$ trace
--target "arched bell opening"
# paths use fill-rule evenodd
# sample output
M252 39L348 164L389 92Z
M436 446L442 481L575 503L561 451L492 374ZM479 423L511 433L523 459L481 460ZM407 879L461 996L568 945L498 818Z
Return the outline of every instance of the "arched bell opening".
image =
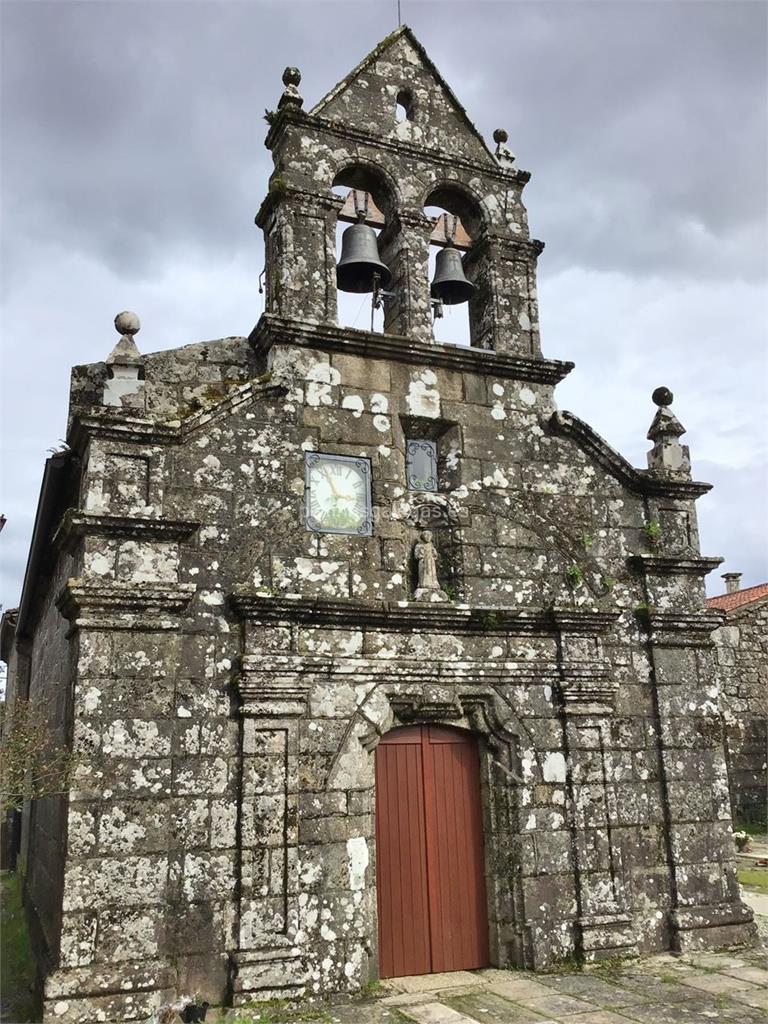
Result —
M469 303L474 287L464 273L463 255L471 247L472 241L460 219L437 205L425 206L424 212L435 224L430 237L428 269L433 316L433 338L439 343L466 346L471 344L469 313Z
M355 165L341 170L333 180L332 192L343 200L336 222L335 238L337 298L337 321L339 325L362 330L383 331L385 293L390 290L393 282L392 272L381 255L379 237L390 219L393 206L392 191L381 173L370 167Z
M478 329L474 321L477 304L476 287L470 267L472 262L468 255L483 226L483 216L478 200L458 183L446 183L433 188L425 199L425 212L433 221L435 226L430 237L429 265L430 293L434 311L433 330L434 339L442 343L468 346L477 343Z

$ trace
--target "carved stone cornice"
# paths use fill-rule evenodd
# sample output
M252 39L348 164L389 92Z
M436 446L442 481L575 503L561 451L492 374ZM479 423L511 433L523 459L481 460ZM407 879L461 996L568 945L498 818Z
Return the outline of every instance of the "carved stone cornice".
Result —
M337 216L344 204L344 197L308 189L304 189L285 183L279 188L271 189L263 201L255 217L255 224L262 229L267 228L270 218L280 203L287 201L299 208L311 212L324 211L329 214Z
M376 135L356 126L340 123L298 110L284 109L276 114L265 139L267 149L273 150L288 126L296 125L303 131L312 130L361 146L367 146L374 150L386 150L409 156L419 161L431 162L442 172L446 163L445 151L413 143L409 141ZM450 159L451 165L491 179L523 186L530 180L530 172L514 168L503 168L491 157L487 163L468 159L452 152Z
M176 630L180 624L179 618L197 589L195 583L159 584L108 582L87 582L79 578L70 578L57 597L56 604L63 616L69 620L73 629L84 628L123 630L138 629L149 631Z
M566 713L573 715L602 716L610 714L614 711L616 698L619 688L618 682L608 678L597 678L601 673L588 673L581 677L568 673L561 683L561 689ZM605 665L605 676L609 666Z
M199 528L200 523L195 521L175 520L133 516L124 516L92 513L70 508L63 517L53 539L53 543L60 544L66 548L71 546L77 538L85 536L102 536L122 538L144 541L178 541L186 539Z
M392 663L391 659L372 657L355 657L260 653L244 655L241 659L239 678L247 680L248 687L259 678L292 683L301 677L310 677L314 680L353 677L357 683L386 681L392 679ZM461 684L474 685L480 682L493 685L539 681L557 680L559 673L558 666L554 661L534 660L464 661L452 660L397 659L397 682L404 684Z
M708 492L713 485L703 482L661 479L646 471L635 468L590 427L584 422L569 412L557 410L549 420L550 430L554 433L572 438L578 445L609 473L633 492L650 496L682 500L693 500Z
M648 633L653 644L662 647L712 647L711 633L723 624L724 616L722 612L709 610L689 613L660 611L652 607L638 609L637 617Z
M337 352L418 365L436 366L459 372L469 372L536 383L557 384L573 369L574 364L570 362L522 357L478 348L416 342L405 337L344 328L329 324L312 324L264 313L249 336L249 341L260 355L265 355L274 344L288 344L326 351Z
M337 598L275 596L242 589L230 595L230 603L240 618L262 622L278 621L352 628L370 627L411 632L415 630L431 632L479 633L513 635L574 633L588 635L602 634L618 619L619 612L601 612L594 609L559 609L482 608L441 603L371 601Z
M271 374L267 373L251 380L232 386L229 392L206 407L182 420L164 421L125 415L122 411L95 406L75 417L68 436L68 442L72 450L83 452L90 437L146 446L166 446L179 444L197 430L235 411L238 407L266 394L282 392L282 385L271 383Z
M704 577L720 565L724 559L720 557L695 557L647 554L641 553L630 556L627 560L630 567L646 575L655 576L685 576Z
M554 624L560 633L567 634L597 635L605 632L619 619L620 611L599 611L595 609L565 608L553 608L550 612Z
M178 443L180 432L178 424L170 424L135 416L128 416L121 410L95 407L89 412L78 415L73 422L68 439L71 448L82 452L89 437L94 436L109 440L147 445L166 445Z
M472 246L466 258L467 262L471 262L486 252L490 252L495 255L501 252L519 257L523 261L535 263L545 248L545 243L536 239L525 239L510 235L503 235L486 231L480 237Z

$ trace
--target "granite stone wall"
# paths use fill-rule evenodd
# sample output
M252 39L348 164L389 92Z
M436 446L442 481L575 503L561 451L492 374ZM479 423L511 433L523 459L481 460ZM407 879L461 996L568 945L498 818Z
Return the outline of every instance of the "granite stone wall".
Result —
M768 798L768 780L766 773L768 766L768 601L745 605L727 613L725 623L715 634L717 666L722 688L722 704L728 754L731 795L734 817L741 822L765 821Z

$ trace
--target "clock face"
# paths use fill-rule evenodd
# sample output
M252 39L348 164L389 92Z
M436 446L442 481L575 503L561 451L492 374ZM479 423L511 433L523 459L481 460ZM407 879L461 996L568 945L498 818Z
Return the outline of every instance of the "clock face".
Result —
M309 529L318 532L363 535L371 535L372 528L370 476L370 464L369 459L308 453L306 457L305 481L306 495L306 522Z

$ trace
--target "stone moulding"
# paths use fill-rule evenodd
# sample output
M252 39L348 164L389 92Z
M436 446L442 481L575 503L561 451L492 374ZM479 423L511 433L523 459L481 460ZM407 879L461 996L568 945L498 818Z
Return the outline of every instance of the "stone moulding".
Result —
M601 466L633 492L649 496L683 500L696 499L711 490L712 485L704 482L661 479L648 472L635 468L588 425L570 412L558 410L549 419L549 428L553 433L572 438L586 453L591 455Z
M228 395L183 420L163 421L117 414L112 409L93 407L88 413L76 416L70 429L68 441L72 450L80 452L85 449L88 439L93 436L108 440L147 445L174 445L182 443L191 434L215 420L230 414L241 405L246 404L265 394L283 392L283 386L270 383L271 375L267 373L234 387Z
M70 508L64 515L53 539L53 543L58 543L66 548L71 546L78 537L96 535L144 540L177 541L185 540L195 532L201 524L195 521L174 520L132 516L122 516L90 513Z
M607 678L609 669L607 663L595 671L589 670L582 678L569 671L561 683L562 694L566 712L572 714L601 716L610 714L614 711L619 685L615 680Z
M266 355L274 344L290 344L314 349L396 361L420 366L429 365L459 372L468 372L530 382L555 385L567 376L576 364L571 362L514 356L479 348L464 348L448 345L419 343L398 335L388 335L339 327L331 324L308 324L304 321L292 320L264 312L248 338L258 355Z
M644 608L638 617L647 630L654 645L662 647L709 647L714 645L710 634L723 623L723 615L715 611L706 611L687 613L664 612L653 608Z
M411 603L366 602L347 599L295 598L240 592L230 596L230 603L239 617L254 624L275 623L304 625L319 628L383 629L395 632L544 636L599 636L616 622L619 613L571 609L536 610L471 608ZM610 666L596 649L594 656L581 658L482 661L451 659L440 660L398 659L397 682L418 687L462 685L499 685L549 682L562 687L565 706L574 714L609 714L613 709L618 685L609 678ZM236 683L242 702L241 713L285 717L305 714L310 687L318 680L354 676L356 683L386 681L392 677L392 662L377 657L275 653L248 653L247 642Z
M94 408L90 413L76 416L70 429L68 440L71 448L79 452L85 449L88 440L92 435L104 439L123 442L158 445L179 443L180 437L180 429L177 423L165 423L140 417L130 417L110 409L100 409Z
M354 679L356 685L371 683L382 685L392 681L392 662L375 658L356 658L332 656L262 654L246 655L241 658L235 678L243 715L285 719L306 714L308 696L312 686L321 681ZM426 688L452 687L456 685L494 687L505 684L545 683L556 684L559 678L557 663L541 661L502 662L490 666L487 662L465 661L424 662L399 660L397 668L397 682L402 687L417 687L419 694L418 700L411 695L404 696L399 703L422 707ZM451 712L446 718L457 717Z
M264 621L282 621L352 627L378 627L411 631L419 629L437 632L524 634L537 633L541 634L572 633L594 635L606 631L619 617L618 611L602 612L592 608L586 610L553 608L537 610L509 608L484 608L410 602L362 601L341 598L279 597L247 590L237 590L229 598L231 606L242 619Z
M195 583L167 584L163 585L134 583L91 583L78 578L70 578L57 597L56 604L63 616L69 620L73 630L80 628L157 631L174 630L180 627L180 614L184 611L196 590Z
M646 554L631 555L627 560L630 567L647 575L658 576L662 575L705 576L719 566L724 560L720 557L680 557Z
M409 156L417 160L432 163L440 172L444 169L446 160L444 151L417 145L401 139L390 141L384 136L375 135L355 126L342 124L301 111L289 111L284 109L276 115L265 140L267 149L273 149L289 124L297 125L303 130L312 130L333 136L347 143L351 141L361 146L380 151L384 150ZM489 163L483 163L468 159L455 152L451 154L451 164L469 171L474 174L506 183L514 182L523 187L530 179L530 172L520 169L502 168L489 152Z

